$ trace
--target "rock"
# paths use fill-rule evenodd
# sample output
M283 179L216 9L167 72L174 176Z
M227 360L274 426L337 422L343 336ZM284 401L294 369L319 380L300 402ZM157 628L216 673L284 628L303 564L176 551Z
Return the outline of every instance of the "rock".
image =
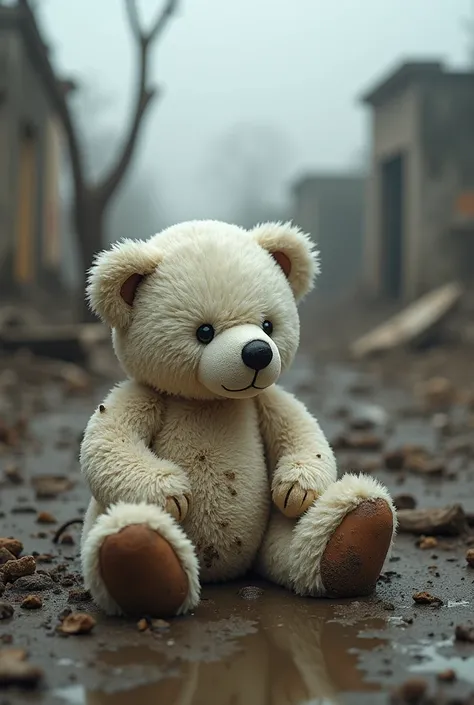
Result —
M466 560L469 566L473 568L474 568L474 549L472 548L471 548L467 550L466 555Z
M437 547L438 546L438 542L436 538L431 536L421 536L417 544L420 549L425 550L433 549Z
M424 679L418 678L411 678L404 683L393 693L390 701L392 705L423 705L428 688L428 683Z
M18 578L14 584L14 589L24 592L33 593L50 589L54 587L54 583L51 577L45 574L37 574L33 575L30 575Z
M438 412L447 410L455 403L456 397L456 391L452 383L445 377L438 376L431 378L420 384L417 391L424 403L426 408L433 412Z
M9 551L15 556L18 557L23 550L23 546L22 542L17 539L13 538L0 538L0 548L5 548Z
M393 499L395 506L398 511L406 509L415 509L417 505L416 499L412 495L406 494L402 494L397 496Z
M456 674L454 670L452 669L447 669L437 674L437 678L439 681L446 682L454 682L456 679Z
M264 594L264 590L256 586L247 586L240 589L237 594L243 599L248 600L255 600L259 598Z
M405 460L405 454L401 448L397 450L393 450L388 452L384 455L384 459L385 467L390 470L399 470L403 469Z
M443 604L443 600L441 598L431 595L429 592L423 591L414 594L413 599L417 604L441 606Z
M73 589L69 591L68 602L74 603L85 602L91 600L91 595L88 590L77 588L79 589Z
M13 615L14 611L14 609L12 605L6 602L0 601L0 620L8 619L9 618Z
M74 488L74 482L68 477L60 475L41 475L43 476L38 476L32 479L32 484L34 488L37 498L45 499L46 498L55 498L60 494Z
M411 472L427 475L442 475L445 471L445 463L440 459L431 458L425 451L421 452L408 454L405 458L404 465L404 469Z
M26 651L19 649L0 649L0 686L14 686L26 688L32 688L38 685L43 677L43 671L39 668L29 663L26 659Z
M371 432L352 432L348 433L344 433L337 437L332 442L333 448L337 450L355 450L376 451L381 449L384 441L379 435Z
M3 547L1 548L0 549L0 566L2 566L6 563L10 561L15 561L16 557L7 549Z
M5 468L4 475L6 480L12 484L19 485L23 483L24 481L20 468L16 465L9 465Z
M40 609L43 605L42 598L36 595L29 595L21 602L21 607L25 609L32 610Z
M96 624L96 620L90 615L86 613L80 613L78 612L67 615L58 628L58 631L66 635L78 635L90 633Z
M1 567L0 572L3 578L4 582L14 582L18 579L24 576L31 576L36 570L36 562L33 556L24 556L24 557L8 562L3 566Z
M147 630L149 626L148 622L144 617L137 622L137 628L139 632L143 632Z
M165 631L169 629L170 627L170 623L162 619L151 619L150 621L150 625L153 630L160 631Z
M406 509L398 511L399 527L399 531L406 533L420 534L439 536L459 536L465 532L467 525L466 515L461 505L457 504L443 508L415 509Z
M455 640L458 641L470 643L474 643L474 625L457 625L455 628Z
M40 511L37 516L37 522L43 524L53 524L57 523L57 519L49 512L45 511Z

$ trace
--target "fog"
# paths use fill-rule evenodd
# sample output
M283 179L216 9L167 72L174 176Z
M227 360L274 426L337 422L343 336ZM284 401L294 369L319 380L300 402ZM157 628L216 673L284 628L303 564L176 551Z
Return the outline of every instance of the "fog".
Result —
M166 221L220 215L220 208L229 168L227 155L223 154L231 130L251 132L250 124L271 132L276 151L283 150L277 167L270 167L275 199L284 199L286 186L302 172L332 170L358 164L363 156L367 126L367 111L359 102L360 94L400 61L412 58L442 59L452 66L461 66L469 54L461 19L468 14L470 0L360 0L181 0L179 10L152 56L152 76L164 93L148 114L133 167L145 173L150 195ZM103 94L100 117L92 110L87 117L92 131L96 120L106 124L112 134L120 136L133 93L135 58L122 0L42 0L36 5L56 70ZM141 0L143 19L151 18L159 4L154 0Z

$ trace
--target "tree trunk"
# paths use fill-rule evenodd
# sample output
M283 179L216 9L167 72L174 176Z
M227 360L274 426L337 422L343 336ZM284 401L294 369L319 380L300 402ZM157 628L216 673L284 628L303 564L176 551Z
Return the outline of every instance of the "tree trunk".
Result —
M95 256L104 246L104 206L96 195L89 191L76 196L74 219L80 247L80 255L81 259L80 270L84 275L81 284L79 316L82 322L93 322L97 320L88 305L86 295L87 275Z

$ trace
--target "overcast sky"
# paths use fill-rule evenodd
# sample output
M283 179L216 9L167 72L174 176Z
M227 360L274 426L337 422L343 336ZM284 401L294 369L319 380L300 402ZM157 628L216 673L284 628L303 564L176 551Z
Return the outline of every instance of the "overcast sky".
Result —
M438 58L454 66L461 66L467 57L467 41L461 20L468 15L471 0L181 0L179 12L170 24L152 59L152 76L165 90L162 101L151 109L135 164L150 173L150 188L167 207L171 219L211 216L218 192L210 171L221 136L238 123L255 123L271 127L285 141L287 157L281 175L288 182L303 172L341 169L354 161L366 140L367 111L358 101L359 95L404 58ZM122 0L39 0L46 38L52 45L55 64L62 71L105 90L110 103L109 122L119 132L127 113L135 67L134 58ZM144 18L150 17L161 0L141 0Z

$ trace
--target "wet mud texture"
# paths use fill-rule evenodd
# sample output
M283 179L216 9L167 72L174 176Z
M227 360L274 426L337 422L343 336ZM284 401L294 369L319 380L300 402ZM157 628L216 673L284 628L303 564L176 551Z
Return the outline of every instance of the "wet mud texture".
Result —
M373 596L350 601L302 599L250 576L238 583L204 588L202 603L193 615L168 621L130 621L106 618L95 609L82 587L79 559L80 524L68 526L58 544L52 541L61 523L83 516L89 496L80 476L77 456L82 429L109 385L93 381L75 388L47 376L22 382L22 394L0 408L0 537L14 537L23 543L22 556L36 555L36 571L6 585L0 603L0 704L89 705L259 705L423 703L463 703L474 690L474 644L469 641L469 625L474 624L474 571L465 557L474 542L469 524L474 509L473 476L474 438L468 401L452 402L442 411L419 407L407 390L382 384L378 378L356 369L326 366L315 372L308 360L302 359L284 381L313 409L336 448L341 472L364 469L382 479L403 506L425 508L462 505L462 519L449 535L400 534ZM19 673L20 686L8 687L1 681L10 670ZM423 461L413 462L413 444L422 448ZM16 665L1 655L15 648ZM393 694L408 678L416 680ZM19 549L13 542L6 551Z

